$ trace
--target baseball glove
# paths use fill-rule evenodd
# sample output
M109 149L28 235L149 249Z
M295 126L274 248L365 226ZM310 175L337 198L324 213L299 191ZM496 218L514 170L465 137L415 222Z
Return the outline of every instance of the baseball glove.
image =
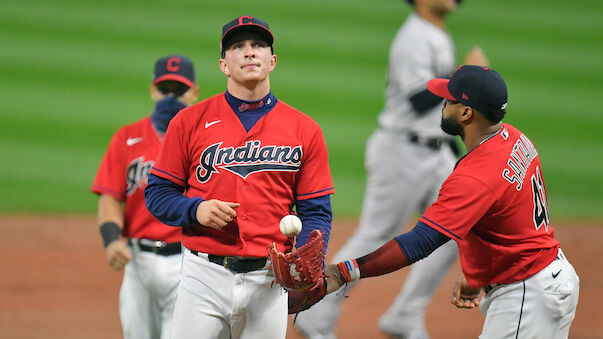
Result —
M301 291L288 291L288 314L296 314L300 312L308 309L318 302L323 299L326 294L327 282L327 277L322 277L314 286L308 289Z
M310 290L316 287L317 283L324 278L323 268L324 256L324 245L323 234L318 230L313 230L309 238L307 243L295 250L286 254L279 251L274 242L267 248L275 278L275 282L279 284L289 292Z

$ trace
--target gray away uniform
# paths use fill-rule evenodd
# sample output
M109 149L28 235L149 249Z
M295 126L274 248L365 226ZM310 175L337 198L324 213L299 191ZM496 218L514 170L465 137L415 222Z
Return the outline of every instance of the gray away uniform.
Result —
M440 130L441 102L420 113L414 109L410 99L413 95L426 90L427 81L435 77L449 77L456 68L454 45L449 34L412 12L397 33L390 48L388 80L385 106L378 119L379 125L367 142L365 161L367 180L362 212L359 225L355 233L335 256L333 262L359 257L375 250L402 232L404 227L416 213L421 214L427 206L436 200L440 186L453 169L456 159L448 142L453 138ZM440 282L457 256L457 244L453 241L449 241L424 260L414 264L403 288L393 304L380 320L380 325L387 333L411 335L415 338L426 338L424 319L425 309ZM334 338L335 325L340 314L344 293L332 293L310 309L299 314L295 325L309 338Z

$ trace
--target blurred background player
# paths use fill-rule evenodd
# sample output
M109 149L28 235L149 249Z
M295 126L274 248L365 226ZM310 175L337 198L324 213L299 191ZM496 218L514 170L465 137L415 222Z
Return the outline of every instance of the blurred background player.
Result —
M420 213L436 199L441 184L453 169L459 149L452 136L445 134L439 127L441 115L441 99L428 91L426 85L431 78L449 76L456 69L455 52L453 42L445 27L446 16L455 9L459 0L417 0L408 2L415 7L396 35L390 48L388 78L385 106L378 119L379 127L367 142L365 164L367 171L367 180L362 212L357 230L333 258L334 262L368 253L376 249L397 234L416 213ZM413 266L401 291L391 306L380 320L380 326L383 331L394 337L419 339L428 337L424 323L425 310L438 286L457 256L456 243L450 242L440 248L429 257ZM335 338L334 330L341 311L343 294L331 294L310 309L299 314L295 325L307 338ZM475 47L466 57L465 64L487 65L488 61L480 49Z
M579 279L573 267L563 253L550 225L546 190L538 151L528 137L512 125L503 122L508 101L507 86L499 73L487 67L470 65L460 67L449 79L432 79L426 84L432 93L445 99L441 117L441 129L449 134L461 136L467 150L441 188L437 201L430 205L410 232L397 236L375 251L356 259L328 266L326 272L332 279L327 291L333 291L346 282L389 273L416 262L452 239L458 244L461 265L464 276L455 283L451 303L460 308L473 308L479 306L485 318L480 338L567 338L576 310L579 294Z
M308 116L279 100L271 93L270 74L276 66L277 58L273 50L274 39L267 23L255 17L240 16L222 27L220 69L227 78L226 91L183 110L171 123L155 164L152 168L145 194L148 210L168 225L181 226L185 250L181 278L171 331L172 338L284 338L287 330L288 296L280 285L272 284L274 277L267 259L267 246L275 242L279 251L288 252L292 247L291 241L280 232L279 223L282 217L289 214L294 206L302 223L302 231L297 237L296 247L305 244L313 228L325 232L325 249L328 241L332 218L330 196L334 193L325 140L318 124Z
M193 64L186 56L172 55L157 60L149 90L151 98L156 104L151 115L119 129L112 138L91 188L92 192L99 194L98 218L109 266L117 271L125 267L119 301L119 310L124 338L168 338L170 325L176 296L182 257L182 247L180 241L180 229L170 227L160 222L147 211L144 201L144 191L150 171L169 123L179 110L196 101L199 91L196 85Z

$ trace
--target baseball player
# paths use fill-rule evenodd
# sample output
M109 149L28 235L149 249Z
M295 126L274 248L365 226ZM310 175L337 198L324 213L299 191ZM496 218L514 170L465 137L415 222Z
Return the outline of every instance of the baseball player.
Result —
M98 219L108 262L111 268L118 271L125 267L120 293L119 309L124 338L168 338L171 319L176 297L182 254L179 229L169 227L161 223L148 212L145 206L143 193L149 173L170 120L180 110L197 99L198 94L192 62L185 56L174 55L161 58L156 62L149 94L156 104L152 114L132 124L120 128L112 138L91 188L92 192L99 194Z
M288 298L281 285L272 284L274 277L267 259L267 247L274 242L281 253L292 249L291 241L280 232L279 223L282 217L289 214L294 206L303 225L295 246L304 245L313 229L324 231L327 243L332 219L330 195L334 193L325 140L319 125L309 117L278 99L271 93L269 76L276 66L277 58L273 51L273 36L266 21L250 16L241 16L226 24L222 29L220 69L227 77L227 90L181 111L171 122L157 159L153 167L145 193L147 207L158 219L170 225L182 226L182 239L185 250L180 284L173 319L172 338L285 338L287 326Z
M371 252L399 233L415 213L420 213L436 199L438 190L446 177L452 171L458 150L454 139L439 128L441 98L430 93L425 85L432 77L447 77L456 69L455 50L452 39L445 29L446 16L456 8L457 0L418 0L410 2L414 9L396 35L390 48L388 77L385 106L378 119L379 127L368 140L366 150L367 181L362 211L358 227L355 233L333 258L334 262ZM427 259L413 267L401 291L391 306L380 320L380 328L391 336L416 339L429 338L425 329L424 317L428 303L450 266L457 258L456 243L449 242ZM296 326L307 338L335 338L334 329L342 308L343 294L333 294L297 317ZM479 48L467 55L465 63L487 65L488 61Z
M549 222L547 199L539 153L529 138L513 126L502 122L506 110L508 94L505 82L497 72L487 67L469 65L460 67L449 79L432 79L427 85L430 92L445 99L442 111L441 128L447 133L461 136L468 152L456 165L454 170L442 185L437 201L427 208L412 231L396 237L377 250L357 259L346 261L327 267L327 274L334 279L327 291L333 291L343 283L391 272L416 262L452 239L458 244L463 277L453 288L452 303L461 308L480 307L486 318L480 338L567 338L576 309L579 292L579 278L564 254ZM482 300L481 288L486 293Z

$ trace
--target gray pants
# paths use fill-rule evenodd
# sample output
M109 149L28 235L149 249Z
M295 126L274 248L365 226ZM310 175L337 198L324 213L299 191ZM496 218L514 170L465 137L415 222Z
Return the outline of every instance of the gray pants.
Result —
M407 134L376 130L367 143L366 156L367 182L360 222L355 233L335 256L333 262L356 258L373 251L402 232L404 227L416 213L422 213L426 207L436 200L441 184L453 170L456 159L449 147L444 144L438 151L418 143L411 142ZM424 317L425 309L437 287L458 255L455 241L449 241L426 259L414 264L403 288L394 303L382 318L382 327L388 332L400 332L409 327L424 331ZM312 308L299 314L295 325L309 338L332 338L336 322L341 312L343 293L332 293ZM352 297L348 302L354 302Z

